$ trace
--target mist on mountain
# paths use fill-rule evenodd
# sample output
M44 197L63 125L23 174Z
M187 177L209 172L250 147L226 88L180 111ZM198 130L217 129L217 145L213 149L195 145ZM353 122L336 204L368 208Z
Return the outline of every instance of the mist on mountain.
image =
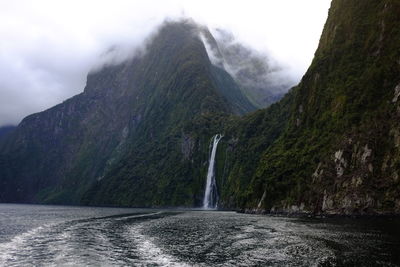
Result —
M0 27L0 73L0 125L17 124L27 115L47 109L83 91L86 81L86 73L93 69L98 69L102 64L129 59L135 53L143 48L143 43L151 37L166 18L175 20L190 17L211 30L218 28L233 32L238 42L267 54L269 59L288 65L283 72L298 81L309 65L326 17L330 0L314 0L299 4L294 0L270 1L254 1L252 5L244 5L239 2L225 1L204 1L200 2L175 0L157 1L120 1L116 4L110 1L95 1L89 0L84 2L60 0L56 2L44 0L38 2L24 1L20 2L4 1L0 3L0 13L2 20ZM301 9L308 10L309 15L305 18L301 16ZM299 39L299 32L304 38Z

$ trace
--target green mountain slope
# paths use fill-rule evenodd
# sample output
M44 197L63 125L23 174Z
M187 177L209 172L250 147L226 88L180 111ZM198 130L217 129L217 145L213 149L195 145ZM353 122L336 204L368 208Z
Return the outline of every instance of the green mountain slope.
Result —
M300 211L334 213L389 213L400 212L400 144L399 140L400 99L400 2L393 0L377 1L333 0L328 19L312 64L299 85L292 90L285 100L260 114L260 118L272 116L278 112L278 116L289 112L285 126L275 127L284 129L278 138L270 134L261 133L270 127L271 121L261 121L253 125L254 115L245 118L244 126L248 131L260 133L250 137L240 128L233 136L244 143L237 145L231 172L228 177L229 187L225 193L224 200L227 206L239 206L245 209L263 211ZM255 154L250 163L243 162L242 154L243 149L249 155Z
M200 28L189 20L181 22L168 22L162 26L146 48L146 53L129 61L116 66L108 66L97 72L89 75L84 92L46 111L29 116L24 119L12 135L2 142L0 156L0 201L16 202L80 203L84 193L100 183L110 193L113 189L106 186L113 179L117 179L121 190L117 199L104 198L95 202L107 204L152 205L154 202L143 202L133 199L126 203L123 190L129 189L123 186L133 179L139 191L135 192L144 194L143 188L153 188L158 172L167 174L169 166L186 172L174 174L174 179L184 179L178 175L194 176L181 159L187 151L181 152L181 142L189 142L189 149L192 145L190 137L185 134L184 127L193 120L210 117L217 118L235 114L241 114L254 110L252 104L244 97L231 77L223 70L217 68L210 63L204 46L198 35ZM184 193L184 189L175 193L167 188L163 192L167 198ZM123 162L129 162L124 167L129 173L116 174ZM88 202L91 196L87 193L85 198ZM184 200L188 203L193 204L193 200ZM164 203L174 203L169 200Z

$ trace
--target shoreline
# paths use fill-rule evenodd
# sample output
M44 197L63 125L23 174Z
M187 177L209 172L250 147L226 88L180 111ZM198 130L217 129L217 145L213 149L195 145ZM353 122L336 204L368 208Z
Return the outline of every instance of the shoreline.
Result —
M238 213L247 214L252 214L268 216L277 217L283 217L306 218L325 219L342 218L361 219L365 219L372 218L370 219L379 218L396 219L400 218L400 214L391 212L379 213L362 213L364 214L356 213L351 213L347 214L343 213L326 213L300 212L280 211L272 212L265 210L256 210L244 209L240 209L235 211Z

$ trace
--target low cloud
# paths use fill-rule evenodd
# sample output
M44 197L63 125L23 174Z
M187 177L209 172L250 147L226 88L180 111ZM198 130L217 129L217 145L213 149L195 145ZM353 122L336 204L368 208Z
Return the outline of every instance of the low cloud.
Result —
M145 39L167 18L192 17L197 21L210 27L228 29L235 33L238 39L262 52L266 51L277 61L287 65L288 74L298 81L311 61L315 49L325 20L330 0L310 0L302 1L301 5L294 0L271 1L273 0L237 1L219 0L221 1L155 0L142 1L126 0L105 1L97 0L65 0L9 1L5 0L0 2L0 36L1 40L0 45L0 125L16 124L27 115L44 110L78 93L82 92L86 81L86 76L89 71L109 60L109 51L114 47L118 48L119 60L123 59L139 49Z
M228 71L239 83L245 86L263 88L273 90L278 94L284 93L292 86L296 83L296 78L290 72L290 66L273 58L268 51L258 51L252 48L250 44L247 45L243 42L238 40L233 33L222 29L211 29L213 36L219 46L213 48L209 41L203 36L200 36L207 50L209 57L213 64L221 67Z

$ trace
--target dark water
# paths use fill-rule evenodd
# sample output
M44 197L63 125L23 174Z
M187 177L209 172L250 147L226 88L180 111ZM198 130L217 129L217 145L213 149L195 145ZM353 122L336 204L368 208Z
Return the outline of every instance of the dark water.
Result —
M396 219L307 219L274 217L240 214L229 212L126 209L0 204L0 266L400 266L400 221Z

